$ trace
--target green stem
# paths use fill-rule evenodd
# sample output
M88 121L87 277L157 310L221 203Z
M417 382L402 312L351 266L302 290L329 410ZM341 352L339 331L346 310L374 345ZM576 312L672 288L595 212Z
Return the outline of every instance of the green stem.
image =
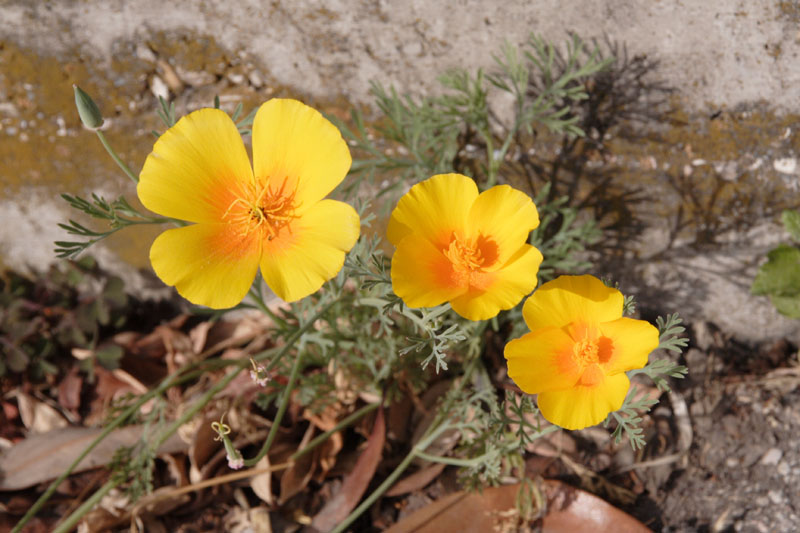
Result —
M301 351L296 357L292 367L289 379L279 403L278 411L274 419L266 440L258 454L254 457L250 459L246 459L244 463L247 467L253 466L259 462L268 452L276 436L286 410L290 401L290 396L293 390L295 382L300 370L303 353Z
M341 533L378 500L398 479L409 466L416 456L417 451L415 447L383 482L380 486L373 491L368 498L363 501L356 509L349 514L347 518L333 529L330 533Z
M123 171L135 184L139 182L138 178L131 170L119 157L110 145L103 132L99 130L95 130L98 137L106 150L112 158Z
M83 459L103 440L114 430L131 416L145 403L171 386L177 380L178 374L166 378L159 387L143 395L133 404L126 409L103 430L83 451L70 465L65 471L52 482L48 488L25 514L12 531L12 533L18 533L22 528L41 508L49 499L58 487L72 472Z
M12 533L19 533L24 525L41 509L54 493L56 489L73 471L82 460L101 442L114 430L127 420L131 416L143 405L152 398L161 394L169 388L194 379L203 373L205 367L214 368L220 366L228 366L234 364L244 364L243 362L229 361L219 361L213 360L199 362L189 365L177 373L164 379L158 387L144 394L133 404L126 409L103 430L58 478L54 480L42 495L26 513L12 531ZM259 356L264 359L276 349L264 350Z
M220 380L186 411L182 415L166 428L162 432L155 442L155 448L159 447L175 432L184 424L186 423L215 396L218 392L226 387L246 366L243 365L238 368L230 372Z
M323 433L312 440L307 446L291 455L289 461L295 461L311 451L330 437L334 433L343 429L378 408L382 404L378 403L372 403L363 407L342 420L333 428Z
M112 477L88 499L80 506L65 520L57 525L52 533L67 533L73 529L84 515L87 513L106 495L113 489L120 484L121 480L115 477Z
M397 480L408 467L415 458L421 453L443 432L450 428L450 424L446 423L438 424L434 421L425 432L418 442L411 450L403 460L387 478L354 510L330 533L341 533L387 491Z
M297 355L292 368L290 377L280 401L277 413L264 444L256 457L245 460L245 466L252 466L267 454L271 445L277 434L278 429L288 405L291 393L301 365L302 353ZM300 337L338 301L334 300L327 304L304 324L288 339L286 344L279 353L267 367L268 370L275 366L280 359L286 354Z
M188 410L177 420L167 427L156 440L156 447L160 446L173 433L199 411L202 407L206 405L214 395L226 386L247 366L242 362L241 366L228 374L208 391ZM336 302L334 301L325 306L317 314L304 324L288 339L286 344L282 348L275 357L269 366L271 367L289 351L300 337L304 333ZM89 510L82 506L72 514L68 520L78 520ZM14 531L18 531L27 519L34 514L29 511L17 527ZM57 482L59 483L54 482L48 490L51 494L63 479ZM288 402L287 394L283 396L284 404L280 406L284 412ZM100 439L99 439L82 454L78 461L83 458ZM77 463L77 461L63 476L64 480L71 470ZM104 437L111 430L107 428L101 436ZM140 401L132 407L137 407L144 401ZM291 390L292 380L286 390ZM81 515L74 517L80 509ZM279 416L282 417L283 415L279 408ZM270 352L265 351L264 357ZM45 502L41 500L44 496L40 500L42 504ZM51 495L47 494L48 499ZM274 424L273 428L278 424ZM272 435L271 429L270 435Z
M421 451L417 451L416 456L421 459L431 462L460 467L472 467L484 460L489 455L487 454L481 455L481 456L469 459L432 455Z
M286 321L279 317L271 310L269 308L264 301L260 289L260 277L251 287L249 294L255 303L256 307L260 310L276 323L280 328L285 329L288 327Z

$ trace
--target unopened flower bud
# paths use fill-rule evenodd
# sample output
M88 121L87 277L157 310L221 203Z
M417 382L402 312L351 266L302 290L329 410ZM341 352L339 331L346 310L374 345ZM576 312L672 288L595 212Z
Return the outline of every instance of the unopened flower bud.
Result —
M98 107L90 96L76 85L73 85L76 105L82 123L87 127L91 129L96 129L103 125L103 119L100 111Z

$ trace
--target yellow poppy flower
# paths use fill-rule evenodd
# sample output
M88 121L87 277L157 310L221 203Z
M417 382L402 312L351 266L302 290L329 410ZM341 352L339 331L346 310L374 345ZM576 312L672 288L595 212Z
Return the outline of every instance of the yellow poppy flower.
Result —
M273 99L263 104L256 114L252 130L253 166L234 122L220 109L202 109L186 115L158 139L141 172L137 192L142 204L155 213L194 223L185 227L167 230L157 237L149 252L155 274L191 302L214 308L228 308L242 301L260 268L265 282L284 301L294 301L313 293L341 270L345 256L359 237L360 220L351 205L324 198L343 180L351 165L350 152L338 129L315 110L295 100Z
M399 201L391 216L387 232L389 241L396 247L392 260L391 275L394 292L411 308L432 307L448 301L458 314L470 320L485 320L497 315L498 311L512 308L535 288L542 255L536 248L526 243L529 234L539 223L538 213L532 200L525 194L507 185L496 186L479 194L474 180L459 174L444 174L434 176L413 186Z
M543 417L554 424L567 429L579 429L600 423L612 412L621 407L630 386L626 371L645 367L650 353L659 345L659 334L657 328L645 321L622 317L624 297L618 290L609 288L592 275L562 276L541 286L523 305L523 316L531 332L508 343L505 348L509 376L525 393L538 394L538 405Z

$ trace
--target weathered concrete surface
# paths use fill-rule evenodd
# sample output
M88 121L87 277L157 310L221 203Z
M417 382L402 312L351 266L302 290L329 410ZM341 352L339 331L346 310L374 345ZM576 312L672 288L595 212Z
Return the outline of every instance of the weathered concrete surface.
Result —
M751 0L666 0L643 2L628 0L507 0L503 1L465 0L448 2L368 0L299 0L282 2L203 0L162 1L154 0L124 1L40 2L6 0L0 16L0 37L49 53L81 50L107 59L115 39L130 40L149 31L185 28L211 35L230 50L244 50L258 58L276 79L318 97L344 94L357 101L366 101L370 80L378 79L412 92L430 91L437 74L452 66L491 67L492 56L504 39L520 44L531 31L559 41L568 32L627 43L632 52L650 54L662 61L662 75L673 83L692 106L729 105L763 99L777 106L796 106L800 99L800 4L795 1Z
M780 194L797 196L800 180L797 156L800 138L795 118L800 109L800 2L763 0L679 1L581 0L509 0L502 2L358 1L226 2L219 0L60 1L0 0L0 263L17 268L42 268L54 258L52 241L65 238L55 224L75 215L56 197L60 191L134 196L133 188L117 170L92 135L81 128L71 103L71 83L87 84L108 117L107 134L136 172L153 142L148 131L159 126L153 117L156 93L171 97L180 113L208 103L219 93L227 110L241 100L248 109L272 95L299 95L334 112L370 102L369 85L373 79L416 95L438 91L435 77L449 67L490 68L503 40L520 45L532 31L559 43L571 32L624 45L630 55L645 54L660 63L655 75L674 88L684 116L657 144L643 138L629 144L609 140L622 179L661 188L665 180L691 179L699 190L727 182L738 185L785 182ZM643 246L620 271L608 273L665 309L716 322L740 338L752 340L799 333L796 322L779 317L765 298L753 299L747 289L759 258L783 236L774 228L754 242L740 226L735 240L724 248L701 252L688 248L658 256L658 240L642 239ZM127 283L140 279L128 265L147 266L147 247L155 233L128 231L94 250L104 264L128 272ZM754 208L744 215L753 227L775 220ZM668 212L662 191L652 188L653 214Z

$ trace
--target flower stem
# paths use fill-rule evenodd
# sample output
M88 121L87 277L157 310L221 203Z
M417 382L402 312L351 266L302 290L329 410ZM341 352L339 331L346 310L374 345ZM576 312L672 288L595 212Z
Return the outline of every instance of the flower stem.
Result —
M257 455L253 458L245 460L244 464L249 467L254 465L267 454L275 438L285 412L288 407L290 396L301 367L302 353L299 353L295 359L291 371L289 379L279 403L278 411L262 448ZM291 348L298 339L307 331L312 327L314 323L326 313L338 300L334 300L323 306L314 316L310 318L288 339L286 344L276 357L267 367L269 371Z
M289 379L279 403L278 411L274 419L266 440L258 454L254 457L244 461L244 465L250 467L258 463L268 452L276 436L283 417L290 401L290 396L293 390L295 382L300 370L303 352L296 355L296 357L292 367Z
M72 530L81 518L92 509L95 505L101 501L104 496L121 483L121 477L113 476L108 481L62 522L58 524L52 533L67 533Z
M330 533L341 533L364 512L368 509L391 487L409 466L416 456L417 451L414 447L389 476L368 497L339 524Z
M131 170L119 157L110 145L103 132L99 130L95 130L96 133L102 144L108 153L121 169L135 184L139 182L138 178Z
M178 374L169 377L157 388L144 394L133 404L126 409L103 430L83 451L62 474L53 481L48 488L25 514L12 531L14 533L21 531L22 527L30 520L49 499L58 487L72 472L83 459L103 440L113 431L138 410L142 405L174 384L177 380Z

